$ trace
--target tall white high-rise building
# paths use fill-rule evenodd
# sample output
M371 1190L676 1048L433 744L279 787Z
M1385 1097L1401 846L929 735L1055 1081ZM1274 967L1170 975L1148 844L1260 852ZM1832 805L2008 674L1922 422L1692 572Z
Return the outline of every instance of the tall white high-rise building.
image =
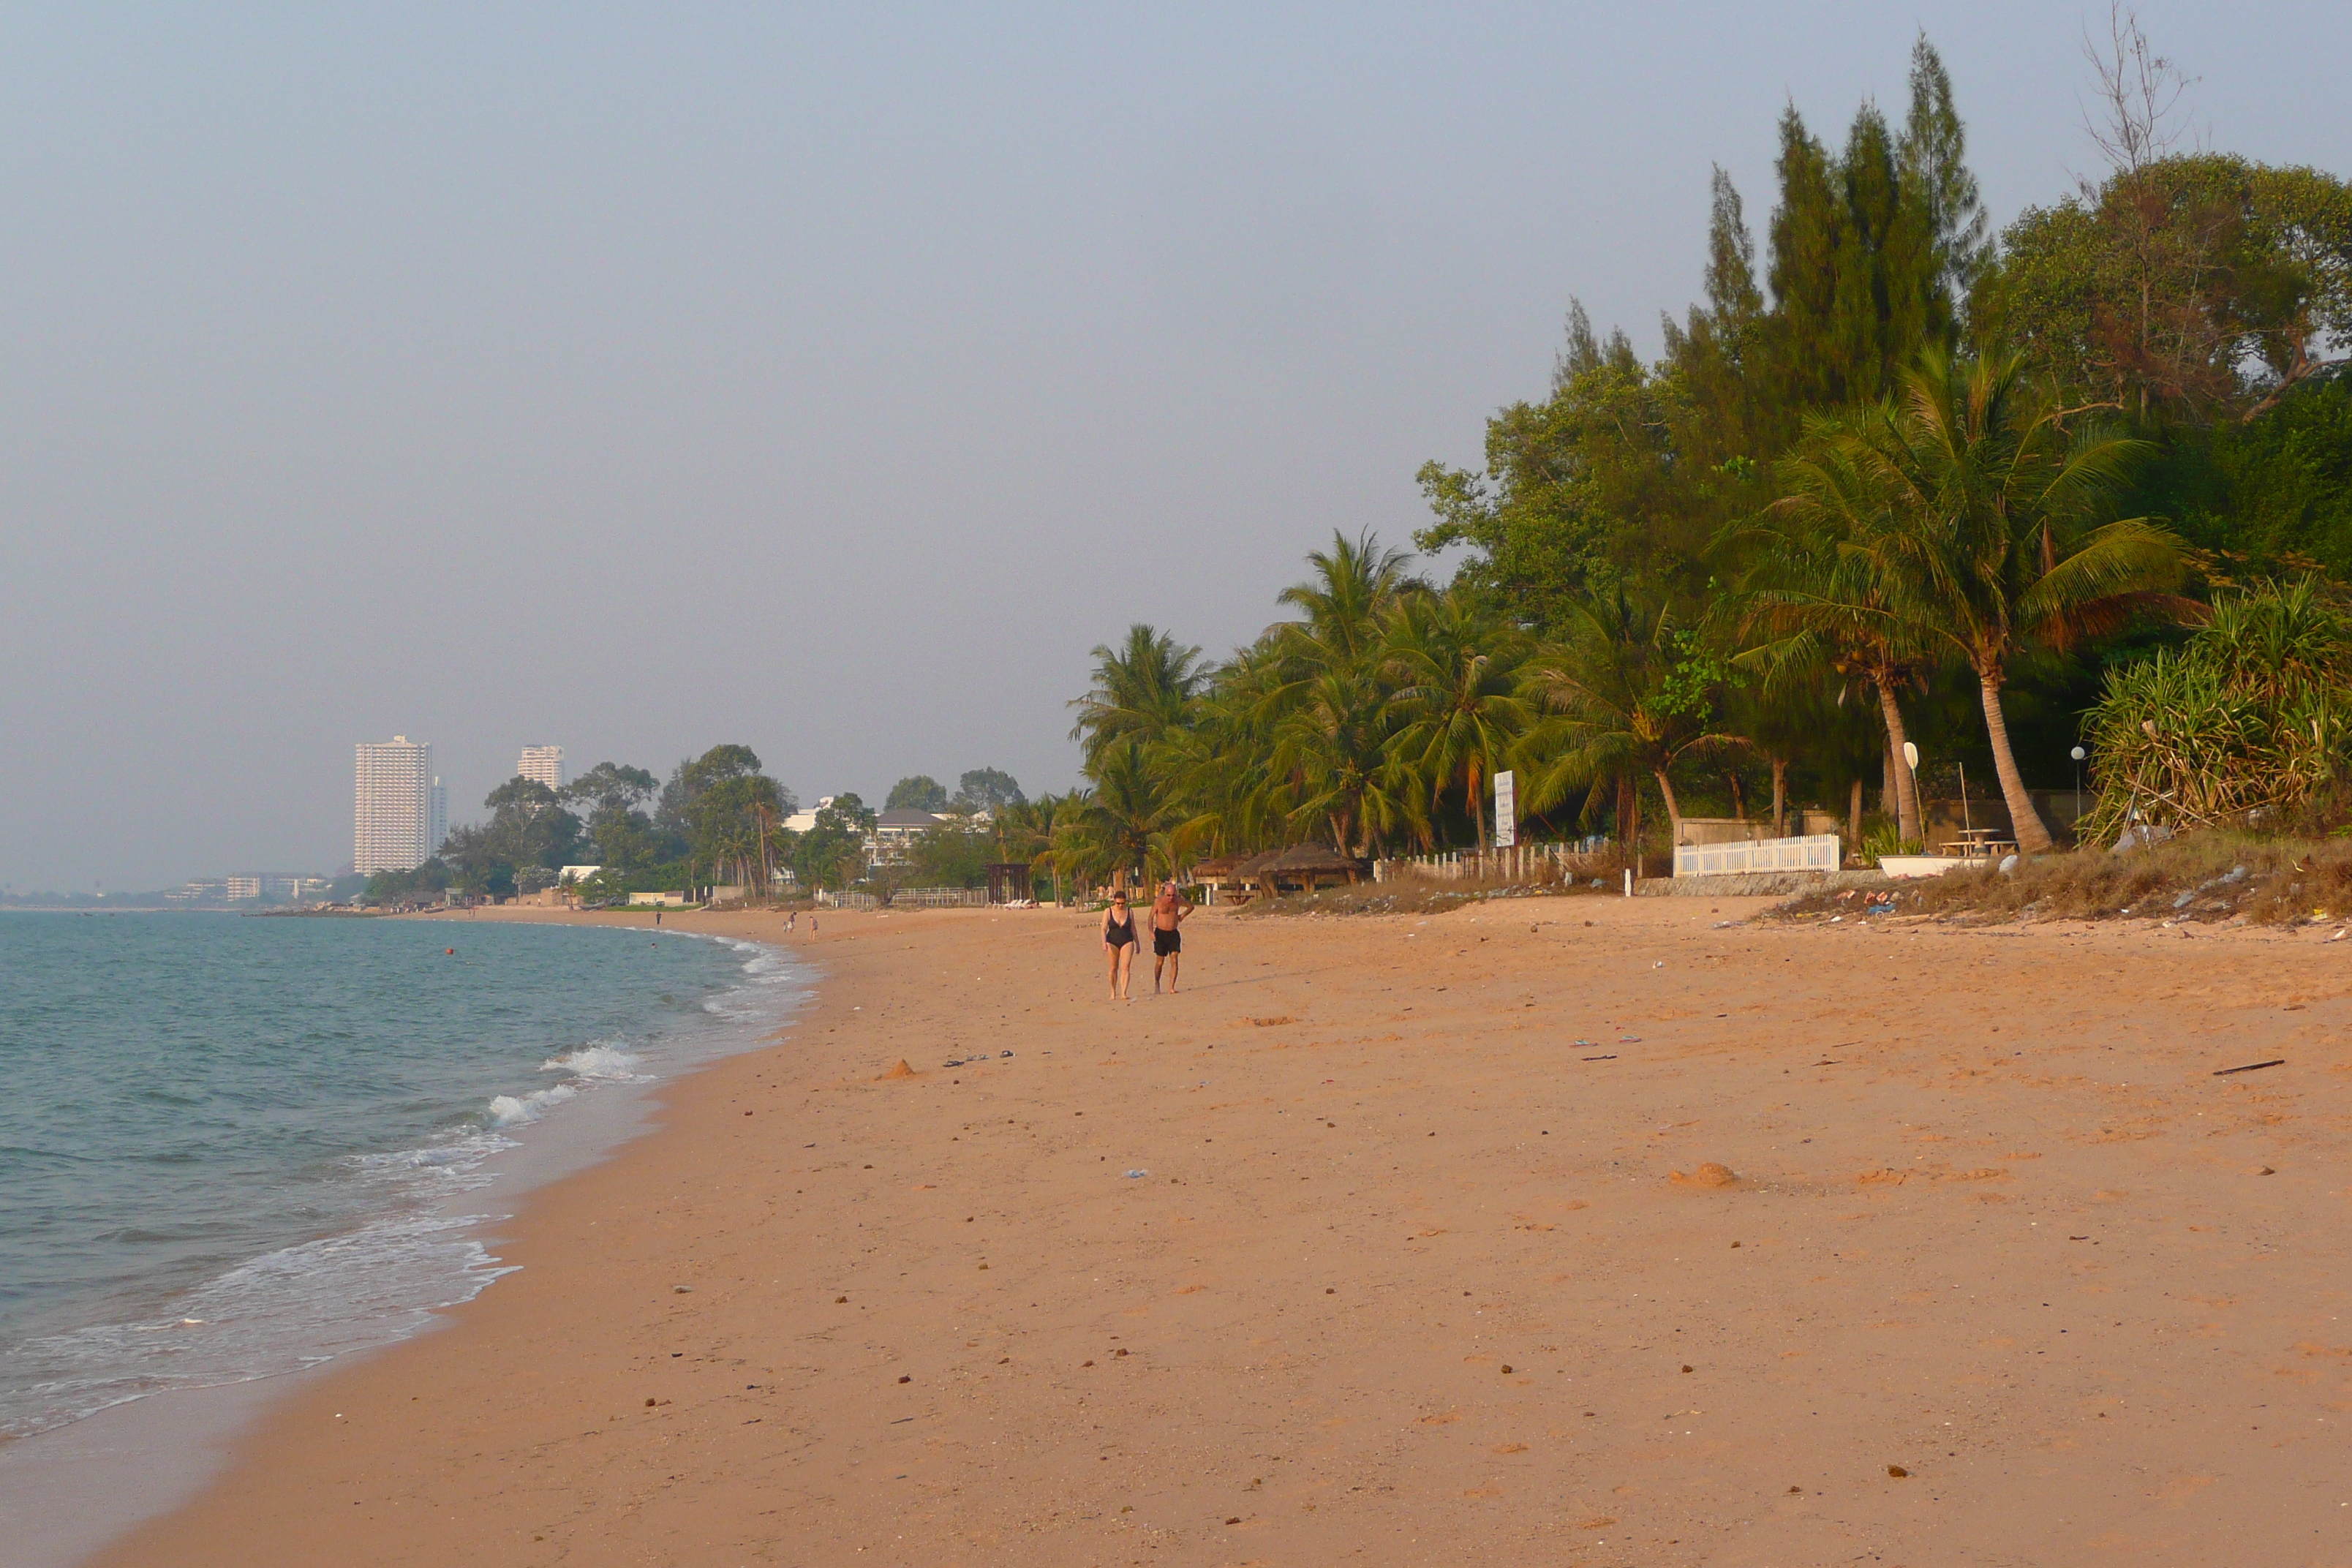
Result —
M436 847L432 843L434 779L430 744L397 736L388 742L357 744L354 868L360 874L412 869L428 858Z
M517 770L519 776L542 784L551 790L561 791L569 781L563 749L561 745L535 744L527 746L522 750Z
M428 856L437 855L447 836L447 792L443 780L437 775L433 778L430 789L427 839Z

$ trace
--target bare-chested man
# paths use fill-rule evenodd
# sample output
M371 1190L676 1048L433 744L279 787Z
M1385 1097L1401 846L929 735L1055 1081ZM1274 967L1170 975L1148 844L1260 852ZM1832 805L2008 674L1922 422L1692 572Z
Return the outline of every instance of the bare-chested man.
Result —
M1175 994L1181 963L1181 925L1192 908L1181 897L1174 880L1163 882L1151 909L1150 922L1155 953L1154 991L1158 994L1162 969L1166 972L1169 994Z

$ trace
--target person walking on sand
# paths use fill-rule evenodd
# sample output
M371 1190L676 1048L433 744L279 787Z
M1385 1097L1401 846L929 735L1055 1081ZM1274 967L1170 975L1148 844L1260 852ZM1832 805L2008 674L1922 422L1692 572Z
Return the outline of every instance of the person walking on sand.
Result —
M1153 979L1155 994L1160 994L1161 971L1165 968L1170 994L1177 992L1181 944L1181 925L1192 908L1181 897L1176 881L1164 881L1152 907L1150 922L1154 942L1155 961Z
M1102 937L1108 962L1108 975L1112 1000L1129 999L1127 993L1138 941L1126 894L1121 891L1113 893L1110 908L1104 912Z

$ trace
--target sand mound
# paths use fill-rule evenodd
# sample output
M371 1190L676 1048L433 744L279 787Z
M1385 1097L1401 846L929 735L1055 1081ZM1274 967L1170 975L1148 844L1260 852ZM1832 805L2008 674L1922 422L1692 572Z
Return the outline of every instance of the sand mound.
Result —
M1715 1188L1727 1187L1736 1184L1738 1178L1729 1168L1717 1163L1708 1162L1699 1164L1696 1171L1688 1174L1676 1171L1670 1173L1670 1182L1678 1185Z
M918 1074L903 1058L889 1070L877 1077L874 1082L909 1079L916 1078Z

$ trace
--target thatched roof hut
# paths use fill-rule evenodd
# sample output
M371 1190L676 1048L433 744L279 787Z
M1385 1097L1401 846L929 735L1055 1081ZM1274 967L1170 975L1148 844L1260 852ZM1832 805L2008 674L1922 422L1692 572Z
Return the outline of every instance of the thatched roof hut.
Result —
M1213 887L1233 879L1235 869L1247 857L1237 854L1224 854L1196 861L1191 868L1191 879L1193 882Z
M1232 869L1231 878L1237 885L1249 886L1265 880L1265 871L1284 851L1272 850L1258 853L1241 859Z
M1327 844L1310 843L1291 847L1276 856L1261 868L1262 878L1278 888L1286 885L1298 886L1311 891L1328 882L1355 883L1368 871L1368 863L1344 855Z

